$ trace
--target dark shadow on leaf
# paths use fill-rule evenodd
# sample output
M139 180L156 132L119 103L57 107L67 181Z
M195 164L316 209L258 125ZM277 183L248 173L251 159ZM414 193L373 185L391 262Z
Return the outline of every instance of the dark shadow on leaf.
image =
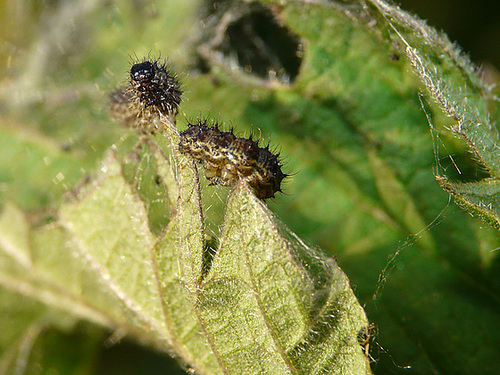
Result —
M199 70L206 73L210 70L211 60L216 60L215 55L221 56L229 63L236 62L243 72L265 80L278 80L285 84L291 84L298 76L303 54L302 46L299 36L295 34L284 25L280 23L276 13L280 11L275 7L271 9L256 2L250 3L231 1L216 1L208 3L205 9L206 14L203 33L197 49L196 63Z

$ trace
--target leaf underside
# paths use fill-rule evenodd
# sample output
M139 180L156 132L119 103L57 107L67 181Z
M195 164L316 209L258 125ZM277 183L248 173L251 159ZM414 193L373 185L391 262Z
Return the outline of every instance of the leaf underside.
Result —
M62 290L51 290L55 307L65 308L74 314L116 328L122 328L164 350L172 350L189 366L199 373L336 373L341 369L346 373L369 373L368 362L358 342L358 334L367 327L366 317L350 288L348 280L333 260L308 247L274 217L268 209L243 184L235 189L228 201L224 229L210 267L203 264L206 251L197 172L192 161L178 153L164 152L151 140L139 146L122 162L116 152L110 152L101 164L96 178L80 189L75 197L61 207L57 220L30 233L28 227L19 225L19 232L6 239L15 254L24 253L18 272L28 272L39 277L26 281L37 294L43 288L38 279ZM171 210L150 203L161 197L173 197L180 191L177 205ZM10 206L2 218L6 232L13 219L24 222L22 214ZM62 259L56 254L65 254L65 274L57 277ZM151 226L148 218L157 218L162 227ZM32 237L32 246L15 240ZM175 141L179 135L171 128L168 135ZM151 172L155 165L163 165L162 170ZM66 299L77 301L73 309ZM158 188L145 190L152 183ZM177 178L168 182L162 178Z

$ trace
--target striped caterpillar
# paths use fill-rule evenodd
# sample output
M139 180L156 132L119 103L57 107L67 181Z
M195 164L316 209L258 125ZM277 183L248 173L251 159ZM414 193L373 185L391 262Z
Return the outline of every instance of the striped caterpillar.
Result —
M252 137L246 138L239 138L234 135L232 130L225 132L220 130L217 124L210 126L205 122L200 121L196 124L188 124L188 128L180 134L179 152L189 155L204 166L206 179L211 183L226 186L233 186L241 179L245 180L258 198L265 199L274 197L276 192L281 192L281 182L287 175L282 172L278 153L273 155L268 146L264 148L259 147L258 141L254 141Z

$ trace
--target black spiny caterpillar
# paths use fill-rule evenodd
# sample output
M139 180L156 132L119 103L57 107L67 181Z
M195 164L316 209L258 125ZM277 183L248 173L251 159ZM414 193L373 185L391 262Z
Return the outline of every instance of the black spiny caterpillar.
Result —
M113 92L110 96L110 110L114 118L125 126L135 128L144 133L155 133L157 129L155 127L153 121L160 114L173 117L177 114L182 94L179 83L174 75L166 66L166 64L155 60L146 60L132 66L130 70L130 80L128 85Z
M179 104L180 104L182 92L180 89L179 84L175 77L167 68L165 63L160 63L157 61L145 61L132 65L130 72L130 83L135 96L137 96L143 108L146 109L150 107L165 115L172 114L177 114Z
M246 138L238 138L234 135L232 130L227 132L219 130L218 125L208 126L206 122L200 121L196 124L188 124L188 129L180 133L179 149L181 153L188 154L203 165L207 180L214 184L219 184L225 186L233 186L241 179L245 180L259 199L273 198L276 192L281 192L281 182L287 175L282 172L279 154L274 154L269 150L269 146L262 148L258 146L258 141L253 141L252 137Z

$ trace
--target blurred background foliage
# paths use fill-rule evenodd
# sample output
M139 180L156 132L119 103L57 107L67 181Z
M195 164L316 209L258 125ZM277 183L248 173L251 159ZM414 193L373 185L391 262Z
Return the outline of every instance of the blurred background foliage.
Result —
M500 49L493 47L498 43L500 36L500 25L498 21L497 1L489 0L478 2L467 0L452 1L448 0L439 1L421 0L401 0L399 3L403 9L413 12L423 19L428 20L429 24L439 30L443 30L452 41L456 41L470 56L472 60L479 66L483 65L488 69L497 70L500 66Z

